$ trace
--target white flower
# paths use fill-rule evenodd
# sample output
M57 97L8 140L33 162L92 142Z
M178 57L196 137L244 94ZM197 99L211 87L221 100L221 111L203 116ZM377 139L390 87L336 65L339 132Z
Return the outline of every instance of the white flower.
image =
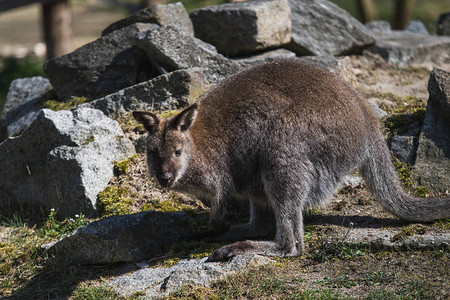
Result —
M50 211L52 212L55 212L55 209L53 208L52 207Z
M75 218L79 218L80 217L77 213L75 216Z
M74 219L72 218L69 219L71 220L69 221L74 222Z

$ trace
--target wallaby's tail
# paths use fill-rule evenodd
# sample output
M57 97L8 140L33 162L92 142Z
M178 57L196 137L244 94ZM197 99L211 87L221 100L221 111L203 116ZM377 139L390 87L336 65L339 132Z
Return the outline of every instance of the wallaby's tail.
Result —
M391 160L390 154L383 138L378 133L368 143L365 160L361 169L362 174L374 196L382 205L386 209L393 214L403 219L414 221L430 221L442 218L450 218L450 198L446 199L442 198L417 198L405 193L403 190Z

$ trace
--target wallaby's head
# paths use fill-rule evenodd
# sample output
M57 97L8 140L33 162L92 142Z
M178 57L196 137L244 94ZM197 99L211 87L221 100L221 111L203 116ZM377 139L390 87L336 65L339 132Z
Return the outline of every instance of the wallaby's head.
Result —
M184 173L188 164L191 151L190 135L188 130L193 123L197 115L197 105L193 104L172 118L165 120L160 120L154 113L139 111L134 111L133 115L136 120L143 125L148 132L147 149L147 158L149 170L152 176L156 177L162 187L172 187Z

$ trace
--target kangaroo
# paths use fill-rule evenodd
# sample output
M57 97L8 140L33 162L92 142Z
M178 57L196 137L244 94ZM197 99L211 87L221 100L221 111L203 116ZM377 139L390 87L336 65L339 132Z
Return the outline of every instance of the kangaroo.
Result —
M220 247L209 257L209 261L219 261L244 253L257 253L272 256L296 256L304 253L302 210L307 206L320 204L330 198L344 176L352 170L359 169L375 197L387 211L403 219L413 221L428 221L450 217L450 199L433 198L421 199L404 193L392 163L387 146L379 128L379 123L368 104L357 91L328 71L308 63L297 60L281 60L257 65L229 77L214 87L197 101L170 119L162 120L150 112L134 111L133 115L148 131L147 157L150 173L157 178L161 186L192 194L210 206L210 221L218 240L242 240L235 243ZM242 225L228 226L225 217L225 203L235 196L250 199L250 222ZM275 231L274 241L244 240L267 235Z

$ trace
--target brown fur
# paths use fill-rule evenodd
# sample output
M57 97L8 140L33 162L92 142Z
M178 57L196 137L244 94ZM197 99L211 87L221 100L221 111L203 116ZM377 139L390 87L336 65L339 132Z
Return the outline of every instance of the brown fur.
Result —
M378 127L378 121L364 99L352 88L329 72L313 65L293 60L283 60L256 66L229 77L210 91L197 102L169 120L159 120L156 115L146 112L134 112L135 118L149 130L148 145L148 158L149 168L163 186L194 194L211 207L211 223L217 232L226 232L216 238L238 240L266 235L276 229L275 241L244 241L219 248L211 255L210 260L220 260L239 254L251 252L279 256L299 255L304 252L302 210L307 206L324 202L330 197L344 175L353 170L359 168L375 196L388 211L407 220L427 221L450 217L450 199L416 199L404 193L390 160L389 152ZM225 203L235 195L249 199L251 204L251 221L247 224L228 227L225 220Z

